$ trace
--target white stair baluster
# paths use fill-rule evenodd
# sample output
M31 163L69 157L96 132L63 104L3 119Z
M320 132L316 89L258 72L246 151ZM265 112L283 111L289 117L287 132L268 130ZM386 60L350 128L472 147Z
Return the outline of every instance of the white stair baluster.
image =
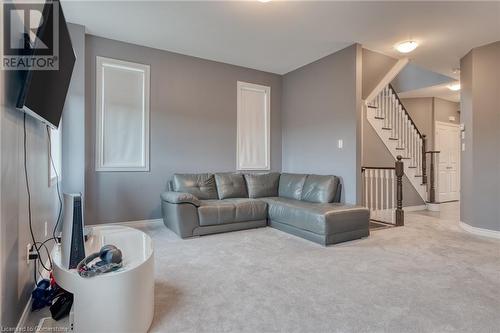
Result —
M384 122L384 127L387 127L387 123L388 117L387 113L388 105L387 95L387 91L388 90L384 89L384 100L383 98L384 104L383 112Z
M390 201L389 196L389 176L390 170L385 170L385 177L386 185L385 183L386 191L386 196L385 209L388 210L389 210L390 207L389 206Z
M411 130L411 164L409 165L414 166L415 166L415 131L412 125Z
M404 125L403 125L405 132L405 136L404 134L405 140L405 150L404 157L408 157L409 152L410 148L410 144L408 128L408 117L405 113L403 121Z
M391 119L391 126L392 130L391 133L391 137L394 138L396 137L396 95L392 94L392 98Z
M373 211L374 209L374 204L373 206L374 200L374 195L373 190L374 186L373 181L374 176L373 173L374 170L373 169L369 169L370 181L370 207L369 205L370 211Z
M368 205L368 189L369 191L368 182L368 174L369 170L367 169L364 170L366 171L362 173L365 175L365 207L371 208Z

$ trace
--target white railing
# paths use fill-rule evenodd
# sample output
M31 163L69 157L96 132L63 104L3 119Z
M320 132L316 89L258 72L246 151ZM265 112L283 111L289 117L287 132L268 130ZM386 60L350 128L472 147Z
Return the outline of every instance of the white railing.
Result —
M416 175L423 175L422 164L423 157L422 153L424 145L424 138L421 134L408 113L407 113L395 92L389 84L381 90L381 91L373 100L368 103L369 107L376 108L376 119L383 119L383 130L390 131L390 140L397 141L397 149L402 151L403 159L408 160L408 167L417 169Z
M393 224L395 224L396 196L396 179L395 168L380 168L362 167L363 181L363 192L364 197L363 200L364 206L370 209L370 215L372 220Z

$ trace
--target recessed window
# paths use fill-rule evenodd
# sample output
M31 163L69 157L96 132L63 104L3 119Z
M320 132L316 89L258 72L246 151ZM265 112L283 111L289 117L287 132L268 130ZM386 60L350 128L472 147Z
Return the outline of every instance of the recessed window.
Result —
M149 102L150 70L149 65L135 63L101 57L97 57L96 64L96 171L149 171Z
M266 86L237 81L237 170L270 170L270 87Z

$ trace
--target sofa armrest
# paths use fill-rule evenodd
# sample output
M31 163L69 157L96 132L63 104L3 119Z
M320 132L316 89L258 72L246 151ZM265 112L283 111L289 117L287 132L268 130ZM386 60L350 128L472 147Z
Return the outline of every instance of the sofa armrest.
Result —
M162 201L165 201L169 203L174 204L188 203L193 205L197 207L199 207L201 204L200 200L195 196L189 193L182 192L178 192L168 191L163 193L162 192L161 197Z

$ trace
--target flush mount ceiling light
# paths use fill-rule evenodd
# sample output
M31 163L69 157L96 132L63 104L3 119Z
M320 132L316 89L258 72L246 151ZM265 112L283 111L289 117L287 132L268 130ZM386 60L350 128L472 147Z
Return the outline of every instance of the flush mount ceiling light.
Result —
M406 41L398 44L394 47L401 53L407 53L411 52L417 48L418 47L418 43L415 41Z
M455 83L448 86L449 91L450 90L453 91L458 91L462 88L461 87L460 83Z

